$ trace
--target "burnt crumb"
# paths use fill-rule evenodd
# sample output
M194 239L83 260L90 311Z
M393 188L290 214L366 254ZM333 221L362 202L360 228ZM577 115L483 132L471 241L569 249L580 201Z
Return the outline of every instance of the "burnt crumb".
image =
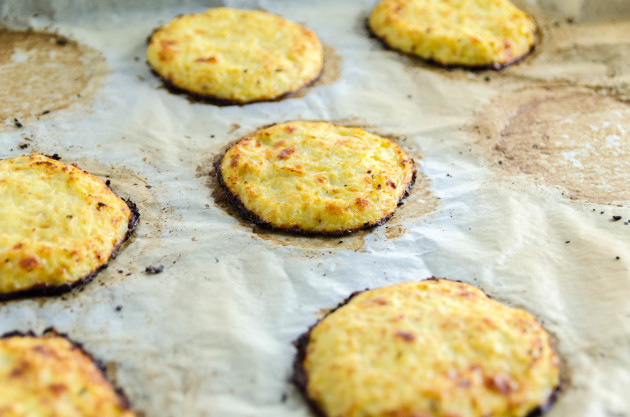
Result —
M122 306L121 305L117 305L119 306L116 306L115 310L116 312L120 312L122 310Z
M58 161L62 159L57 153L55 153L51 156L49 155L45 155L51 159Z
M73 215L67 215L66 218L71 219L73 218Z
M621 220L622 216L616 215L614 216L612 216L612 220L611 221L615 222Z
M568 240L564 242L566 243L564 244L569 244L570 242L570 240Z
M572 24L576 21L575 20L573 17L569 17L566 19L566 23L568 24Z
M485 76L484 79L487 83L488 82L492 79L488 76Z
M105 182L106 185L109 186L111 185L111 180L107 179Z
M618 260L621 258L618 256L617 255L615 259Z
M153 187L150 185L145 185L145 188L150 189Z
M604 214L604 211L601 211L600 214Z
M153 266L150 266L146 267L145 272L145 273L150 274L158 274L163 272L165 266L161 265L157 267Z
M499 165L502 165L503 163L502 159L501 161L500 159L498 162Z
M68 44L68 40L64 38L58 38L57 37L56 44L60 46L64 46Z
M23 124L16 118L14 118L14 123L15 127L20 128L24 127L23 126Z
M125 271L121 270L116 271L120 274L125 273L123 272Z
M22 142L18 144L18 146L20 149L24 149L28 148L29 145L26 143Z
M99 202L97 204L97 210L99 210L103 207L107 207L107 205L105 203Z
M338 244L342 244L343 242L341 239L338 243Z
M45 115L50 113L50 110L44 110L41 114L41 115Z

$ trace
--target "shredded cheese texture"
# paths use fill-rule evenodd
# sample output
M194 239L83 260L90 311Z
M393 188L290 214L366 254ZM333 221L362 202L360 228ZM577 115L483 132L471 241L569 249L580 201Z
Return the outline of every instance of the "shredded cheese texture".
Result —
M373 33L391 47L444 65L455 65L475 67L486 66L500 68L517 60L527 54L534 45L536 38L536 24L530 16L516 7L508 0L382 0L373 10L369 17L368 24Z
M110 256L126 237L131 211L125 202L113 193L102 180L72 165L67 165L42 155L34 155L0 161L0 295L29 290L61 286L74 283L91 274L107 262Z
M550 344L549 336L535 318L520 309L511 308L489 298L480 290L467 284L440 279L402 283L361 293L318 323L311 332L303 365L307 375L307 394L328 417L424 416L440 417L523 416L548 402L559 383L558 360Z
M0 339L0 415L8 417L53 416L76 417L134 417L126 402L122 400L87 354L63 337L57 336L34 337L30 336L12 336Z
M288 122L264 129L242 140L226 152L220 164L221 178L228 191L238 199L246 209L274 228L287 229L311 233L334 233L351 231L376 224L394 213L400 200L404 196L413 180L414 164L400 147L386 139L357 128L338 126L323 122Z
M239 103L273 100L295 91L315 80L321 73L323 66L323 47L317 36L310 30L298 24L267 12L242 10L227 8L213 8L202 13L190 14L178 17L152 34L147 53L147 59L151 67L164 79L176 87L197 95Z

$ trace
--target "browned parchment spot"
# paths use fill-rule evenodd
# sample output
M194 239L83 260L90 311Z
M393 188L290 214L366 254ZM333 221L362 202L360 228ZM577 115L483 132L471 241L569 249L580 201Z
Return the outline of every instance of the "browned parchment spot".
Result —
M324 60L322 72L319 78L314 83L307 87L297 91L297 92L288 98L300 98L306 96L311 89L323 85L331 85L340 78L341 66L342 59L331 46L324 45Z
M630 140L630 106L614 97L596 93L587 89L550 87L525 89L498 97L476 115L475 132L486 157L503 172L528 174L534 179L565 188L570 198L595 203L610 204L614 202L630 200Z
M13 126L15 118L22 124L30 119L67 108L76 103L86 102L100 86L108 70L104 59L100 53L90 48L56 34L31 30L21 31L0 28L0 111L0 120Z
M119 281L128 279L130 274L135 275L144 271L146 264L137 260L149 256L157 248L164 244L162 237L164 231L168 226L173 215L160 203L157 194L157 188L136 172L120 164L106 164L91 158L72 158L62 155L62 162L75 164L86 171L110 183L110 188L119 196L124 199L130 199L136 204L140 214L140 218L137 228L127 241L122 245L116 257L109 261L109 267L99 273L92 284L85 287L86 292L94 291L100 287L114 285ZM67 294L66 298L79 295L79 288Z
M505 71L506 81L511 82L515 80L536 81L564 81L594 84L615 85L626 83L630 80L630 24L627 20L618 22L600 22L584 24L569 23L547 17L543 21L542 30L544 34L542 41L536 51L536 55L521 64Z
M422 173L420 164L420 158L411 155L416 163L416 181L409 196L403 201L403 205L398 208L395 214L383 227L385 227L385 236L389 239L395 239L400 237L407 233L403 223L412 219L425 217L436 211L439 204L439 200L430 190L430 180Z

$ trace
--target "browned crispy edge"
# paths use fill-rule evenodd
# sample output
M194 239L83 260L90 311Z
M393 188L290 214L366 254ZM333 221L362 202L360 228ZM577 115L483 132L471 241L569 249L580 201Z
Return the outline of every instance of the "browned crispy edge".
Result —
M107 268L109 260L115 257L122 244L129 239L136 227L139 221L140 215L139 211L135 203L129 200L124 200L131 212L128 224L128 229L125 236L113 249L106 262L84 277L73 282L60 285L37 284L27 289L9 293L0 294L0 301L6 301L16 299L44 296L48 296L57 295L71 291L74 288L89 282L102 270Z
M538 24L529 13L528 16L536 22L536 39L527 53L504 64L494 63L483 65L446 64L429 58L423 58L417 55L407 52L401 50L389 45L385 39L377 35L372 29L369 24L369 16L365 21L365 27L368 32L369 37L378 40L385 49L397 52L421 61L433 67L450 70L453 69L462 69L474 72L479 72L487 70L491 70L500 71L510 66L518 63L530 56L535 51L536 45L540 37L540 29Z
M321 417L329 417L315 400L309 397L308 390L308 375L304 367L304 362L306 358L308 345L310 341L310 336L315 327L327 317L349 303L353 298L362 293L369 290L367 287L365 290L353 292L333 309L311 326L292 343L296 349L296 354L293 364L293 372L289 380L298 390L302 395L307 404L316 416ZM550 409L557 399L562 389L561 382L551 394L545 403L540 405L527 414L526 417L537 417L541 416ZM446 279L433 276L424 280L435 280ZM463 282L458 280L449 280L456 282ZM482 290L488 298L492 298L487 294Z
M291 91L286 92L276 97L264 98L246 101L232 100L210 95L205 95L187 90L174 84L170 78L164 77L147 61L146 62L150 69L152 74L159 78L162 82L164 87L171 93L177 95L184 95L193 101L220 106L244 105L263 102L272 102L279 101L292 95L316 82L322 76L324 69L324 65L323 60L320 70L316 76L310 80L308 80L301 86ZM146 39L147 46L151 42L153 35L163 27L156 27ZM180 14L175 17L185 16Z
M394 215L396 210L377 221L372 223L365 223L361 226L356 228L333 231L310 231L295 227L277 227L259 217L256 213L246 208L238 196L232 192L224 181L220 168L221 162L229 150L234 146L241 142L245 137L227 150L213 165L219 182L225 192L226 196L230 202L242 216L259 226L269 229L278 231L307 236L340 236L347 235L362 230L382 225L386 222ZM410 159L413 166L412 178L407 185L398 202L398 206L402 205L404 199L409 195L416 180L417 171L414 160Z
M0 339L3 339L15 337L33 337L37 338L54 337L61 337L67 340L71 345L75 347L88 357L97 368L103 377L104 379L115 392L121 401L124 410L128 410L133 412L130 402L123 389L112 381L109 380L104 364L85 349L82 344L73 340L65 333L58 332L57 330L52 327L44 329L41 336L37 336L33 331L21 332L23 331L11 331L0 335Z
M292 95L314 83L320 78L323 72L323 65L322 68L318 74L318 75L301 86L291 91L287 92L275 97L258 99L257 100L243 101L230 100L210 95L204 95L190 91L175 85L169 78L163 77L154 69L151 66L151 73L160 78L164 86L170 93L178 95L186 95L191 101L219 106L221 107L239 105L239 106L263 102L274 102L279 101ZM149 66L151 65L147 62Z

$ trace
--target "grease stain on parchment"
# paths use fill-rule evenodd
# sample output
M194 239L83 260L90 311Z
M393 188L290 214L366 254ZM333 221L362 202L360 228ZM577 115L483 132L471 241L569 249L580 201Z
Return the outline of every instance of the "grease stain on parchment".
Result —
M549 86L545 88L527 88L499 96L476 114L473 130L483 153L498 171L514 175L524 173L534 180L565 188L570 199L594 203L607 204L622 201L630 201L630 189L627 185L630 181L630 105L613 96L604 95L585 88Z
M558 81L595 84L612 84L627 83L630 79L630 22L603 22L583 24L575 24L564 21L547 21L543 28L544 32L543 42L537 48L536 56L520 65L506 70L506 81L513 81L519 79L525 81Z
M240 226L253 231L255 237L282 246L288 246L317 251L325 249L362 251L365 243L365 237L373 231L380 228L385 228L385 236L388 240L398 238L406 233L404 222L411 219L423 217L433 212L437 209L439 199L430 192L430 181L424 174L419 163L422 157L419 151L409 150L401 143L407 141L404 136L381 131L373 126L368 125L355 118L341 120L332 121L333 124L358 127L387 138L400 145L415 162L417 171L415 183L410 192L393 216L385 224L374 228L361 230L345 236L301 236L268 229L253 224L234 208L228 199L218 180L214 165L224 154L231 147L241 139L229 142L219 153L207 158L197 166L197 178L206 178L206 186L211 190L211 197L215 205L224 213L238 220Z
M158 200L156 190L146 179L134 171L119 164L106 164L91 158L68 158L64 157L61 162L74 164L105 181L109 181L111 190L123 199L129 199L136 204L140 214L138 226L131 236L120 248L117 256L109 261L109 267L98 274L92 283L88 283L85 287L85 291L97 290L96 286L108 287L139 273L143 272L146 265L137 263L138 259L146 258L152 251L164 244L161 238L169 222L169 217ZM80 292L78 288L67 295L76 295Z
M0 105L0 126L5 129L9 126L17 127L37 117L52 117L48 114L88 101L103 83L104 77L109 71L104 58L100 53L93 49L57 34L29 30L23 31L0 28Z
M328 45L323 45L324 49L324 59L322 72L318 79L310 85L301 89L288 97L291 98L301 98L307 95L311 89L324 85L331 85L340 78L342 58L336 53L335 49Z

